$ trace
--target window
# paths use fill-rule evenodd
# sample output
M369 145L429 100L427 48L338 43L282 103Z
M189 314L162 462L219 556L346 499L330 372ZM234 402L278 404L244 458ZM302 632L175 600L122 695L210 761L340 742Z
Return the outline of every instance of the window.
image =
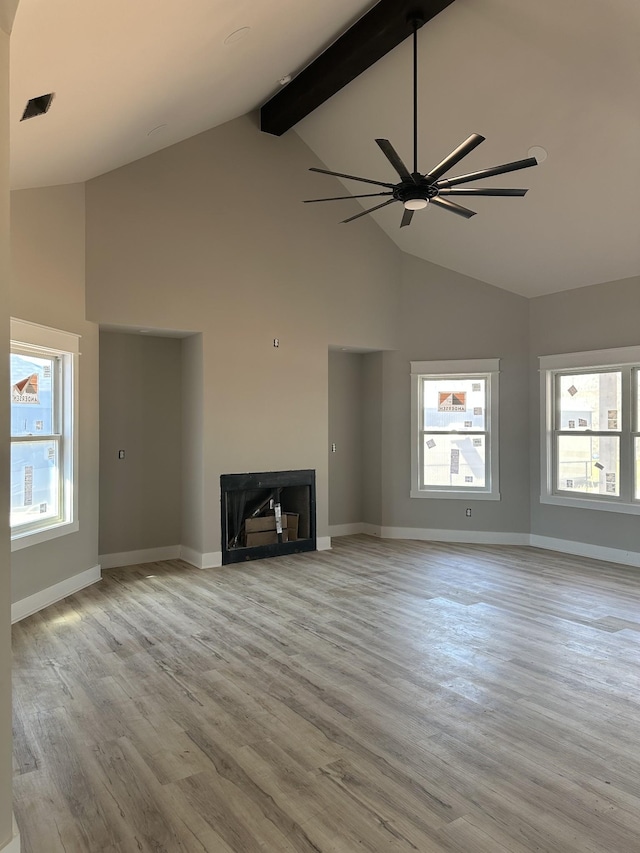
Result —
M411 497L469 498L499 500L498 457L498 390L499 358L466 361L412 362L412 478Z
M640 514L640 346L619 349L541 357L542 481L541 502Z
M11 319L10 371L11 429L11 484L10 517L13 550L77 530L77 436L74 427L76 360L78 353L78 336L18 320Z

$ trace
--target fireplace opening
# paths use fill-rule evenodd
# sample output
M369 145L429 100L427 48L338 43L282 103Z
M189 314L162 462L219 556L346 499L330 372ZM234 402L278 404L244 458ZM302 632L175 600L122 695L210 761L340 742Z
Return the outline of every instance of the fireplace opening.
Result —
M221 503L222 559L223 565L242 561L316 550L316 515L315 470L300 470L221 475Z

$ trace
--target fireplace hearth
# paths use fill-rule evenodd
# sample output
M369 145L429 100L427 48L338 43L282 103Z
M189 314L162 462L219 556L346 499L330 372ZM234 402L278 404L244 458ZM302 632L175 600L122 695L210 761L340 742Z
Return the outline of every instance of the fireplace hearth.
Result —
M299 470L263 472L220 475L221 495L222 560L223 565L250 560L316 550L316 516L315 471L310 469Z

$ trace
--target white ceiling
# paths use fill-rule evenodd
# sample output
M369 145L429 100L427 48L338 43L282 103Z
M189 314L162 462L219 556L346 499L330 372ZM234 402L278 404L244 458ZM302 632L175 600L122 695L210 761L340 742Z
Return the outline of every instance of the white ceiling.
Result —
M544 146L549 158L536 168L484 181L485 186L530 187L526 198L460 199L479 214L468 221L437 208L416 212L411 227L400 230L401 205L393 205L372 215L402 250L495 285L529 296L640 275L640 1L628 0L457 0L420 31L420 126L419 169L424 173L474 131L487 140L452 171L458 174L526 157L530 146ZM303 67L373 4L370 0L193 0L186 4L160 4L155 0L114 0L90 3L85 0L20 0L12 42L12 185L22 188L86 180L257 108L278 89L277 79ZM295 127L328 168L389 182L397 179L373 139L387 137L411 166L411 52L408 40ZM53 90L56 96L48 116L19 123L26 100ZM317 196L334 195L333 179L317 175ZM332 202L337 222L353 212L353 202ZM225 37L241 27L251 27L243 40L225 45ZM367 185L345 182L350 192L368 192ZM358 229L363 219L342 227Z

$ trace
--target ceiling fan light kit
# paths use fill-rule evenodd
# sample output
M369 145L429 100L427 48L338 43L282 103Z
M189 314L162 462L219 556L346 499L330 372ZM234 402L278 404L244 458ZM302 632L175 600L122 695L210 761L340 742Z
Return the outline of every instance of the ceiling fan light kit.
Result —
M409 210L413 211L423 209L427 206L429 200L423 198L418 197L406 199L403 203L405 210Z
M538 165L537 159L532 157L450 178L442 177L486 139L475 132L425 175L419 172L417 160L418 139L417 52L417 34L424 21L419 17L413 16L410 22L413 29L413 172L409 170L388 140L382 139L375 140L401 180L397 183L384 182L312 167L310 171L370 184L384 188L381 192L346 196L305 200L305 204L354 198L389 197L385 201L346 219L342 223L347 223L398 201L403 204L404 209L400 227L408 226L411 222L415 211L427 208L430 204L468 219L476 213L452 200L450 196L488 196L523 197L528 189L508 188L467 188L460 185Z

